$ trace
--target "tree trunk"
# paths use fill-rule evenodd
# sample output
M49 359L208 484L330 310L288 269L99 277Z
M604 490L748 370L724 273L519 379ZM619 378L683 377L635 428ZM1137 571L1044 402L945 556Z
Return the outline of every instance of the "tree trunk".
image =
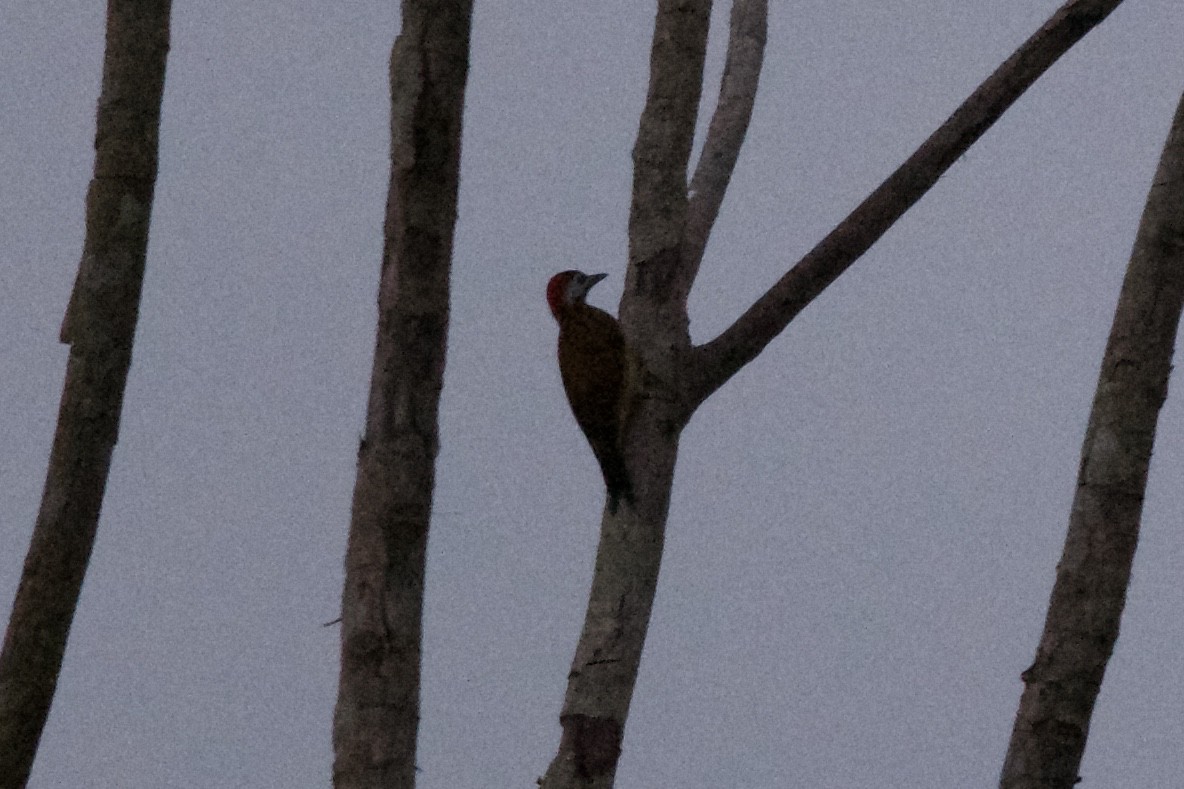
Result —
M415 783L425 559L438 443L438 407L443 378L449 309L449 279L457 201L462 112L469 57L471 0L404 0L401 30L391 55L391 174L384 231L385 239L378 295L378 326L365 432L359 449L343 590L341 670L333 730L335 787L413 787Z
M638 414L633 435L645 461L633 478L637 507L621 506L615 515L605 509L585 623L572 663L565 700L560 719L563 732L558 751L540 785L546 789L562 787L605 789L612 786L657 584L681 424L661 404L655 412Z
M92 548L118 429L138 313L157 165L160 110L169 40L170 0L109 0L103 78L97 114L95 169L86 200L86 239L74 289L62 326L61 340L71 347L43 496L0 657L0 787L20 787L26 783L54 694L72 620Z
M629 229L630 262L621 309L622 327L633 353L631 420L625 431L625 448L634 488L636 506L602 514L601 536L584 627L574 657L560 720L563 732L558 750L540 784L546 789L604 789L613 785L624 729L654 599L662 552L679 435L689 415L675 381L690 345L684 292L691 282L682 263L688 203L687 170L699 100L711 5L707 0L663 0L659 3L652 46L649 93L633 155L635 168Z
M1118 633L1136 545L1158 414L1166 396L1176 335L1184 301L1184 101L1182 97L1149 194L1119 298L1087 429L1067 536L1035 662L1021 675L1025 684L1000 782L1003 789L1067 789L1077 782L1092 712Z
M719 100L690 190L687 186L687 166L700 97L703 62L711 4L709 0L659 0L651 52L649 89L634 151L634 183L629 228L629 264L620 312L621 325L632 354L638 361L624 450L636 485L636 510L602 515L601 540L584 628L573 663L561 719L563 731L559 749L541 783L547 789L611 787L656 587L679 435L696 407L752 360L789 322L886 232L938 179L1059 57L1108 15L1122 0L1069 0L997 70L892 176L718 338L702 346L690 346L686 304L713 224L731 176L751 113L764 50L767 8L765 0L735 0Z

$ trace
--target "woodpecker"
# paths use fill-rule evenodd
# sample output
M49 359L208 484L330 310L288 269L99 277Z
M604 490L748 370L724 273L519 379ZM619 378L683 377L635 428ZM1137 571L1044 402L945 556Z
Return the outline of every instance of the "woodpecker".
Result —
M617 318L585 302L588 291L608 275L602 273L590 275L573 269L552 276L547 287L547 302L559 326L558 357L561 376L572 412L585 435L600 466L607 488L609 513L616 513L620 499L632 504L633 493L621 446L627 367L626 345Z

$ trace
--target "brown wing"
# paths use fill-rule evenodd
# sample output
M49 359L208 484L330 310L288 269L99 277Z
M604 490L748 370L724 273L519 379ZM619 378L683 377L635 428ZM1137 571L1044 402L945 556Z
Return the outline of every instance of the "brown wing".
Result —
M616 320L606 312L586 305L581 309L573 309L561 329L559 340L559 363L564 386L573 412L579 425L591 439L592 434L614 436L619 423L619 403L624 383L624 341Z
M590 444L600 466L613 501L620 495L630 497L630 486L619 444L622 396L625 383L626 354L624 340L616 319L602 310L586 305L579 305L569 310L561 324L558 352L561 375L572 412Z

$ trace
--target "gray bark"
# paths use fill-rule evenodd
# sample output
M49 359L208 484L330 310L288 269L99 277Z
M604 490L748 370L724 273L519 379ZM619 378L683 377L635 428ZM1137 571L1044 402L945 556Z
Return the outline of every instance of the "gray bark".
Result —
M95 167L86 202L86 239L73 293L62 326L61 341L70 345L65 381L41 504L0 656L0 787L20 787L26 783L56 687L69 632L94 541L111 458L116 443L139 306L157 165L160 112L169 39L170 0L109 0L103 76L96 121Z
M438 439L438 408L444 370L449 310L449 278L457 205L462 113L469 58L472 0L404 0L401 31L391 53L391 174L384 231L385 240L378 292L378 325L365 431L360 446L347 550L342 607L341 668L333 731L335 785L338 789L368 787L414 787L418 720L425 552L430 520Z
M730 15L728 47L716 106L689 189L688 211L682 252L688 285L695 277L737 161L753 112L767 37L767 0L734 0Z
M1021 675L1025 684L1001 778L1003 789L1066 789L1074 785L1086 743L1092 712L1118 633L1137 540L1158 415L1166 396L1176 335L1184 301L1184 101L1182 97L1151 188L1121 290L1083 444L1081 464L1064 548L1034 664Z
M710 0L662 0L658 7L651 57L651 82L634 153L633 198L629 224L630 262L621 309L622 328L642 366L624 442L637 506L621 506L615 514L605 510L586 619L574 658L560 721L563 732L557 753L540 784L547 789L612 786L656 587L679 435L688 415L673 379L690 345L685 299L673 278L683 273L680 263L687 209L687 170L699 100L711 7Z
M622 329L638 363L625 434L625 451L636 490L637 506L602 515L601 536L584 627L575 654L560 722L563 730L559 748L540 784L547 789L603 788L612 786L656 587L679 436L697 406L764 348L806 305L868 249L1019 96L1070 47L1107 16L1122 0L1075 0L1067 4L991 76L913 156L719 338L701 347L690 346L686 302L747 128L760 71L767 16L766 0L738 0L733 8L727 60L719 101L690 190L687 186L687 167L699 101L711 3L707 0L659 0L652 46L650 86L634 152L634 186L629 228L629 263L620 311Z

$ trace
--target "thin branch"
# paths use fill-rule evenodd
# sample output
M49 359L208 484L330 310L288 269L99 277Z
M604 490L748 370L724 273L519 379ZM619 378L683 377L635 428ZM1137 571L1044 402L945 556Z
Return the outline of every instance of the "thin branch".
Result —
M767 0L734 0L731 12L729 41L718 101L690 188L682 256L688 286L694 280L736 164L751 118L763 63L767 29Z
M1184 304L1184 100L1182 96L1150 191L1118 301L1083 445L1081 464L1064 548L1034 664L1021 675L1025 684L1000 784L1005 789L1047 789L1075 784L1086 742L1094 706L1118 633L1135 551L1159 411L1167 395L1174 345Z
M718 337L693 351L689 400L700 403L752 359L787 326L790 321L868 249L935 184L939 177L1063 54L1119 6L1122 0L1069 0L1005 62L914 152L905 163L866 198L855 210Z

